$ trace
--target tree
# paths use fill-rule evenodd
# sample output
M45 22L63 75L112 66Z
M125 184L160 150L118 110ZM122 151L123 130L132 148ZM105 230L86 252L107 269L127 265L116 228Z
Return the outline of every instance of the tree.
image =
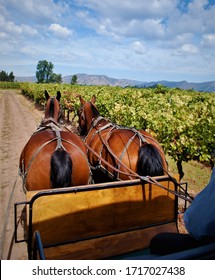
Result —
M62 75L60 74L53 73L53 69L54 67L53 63L49 62L46 60L41 60L43 61L39 61L37 65L36 78L37 76L38 83L62 83Z
M62 83L62 75L60 74L52 73L51 78L50 76L50 81L48 82L53 83Z
M13 73L14 72L10 72L9 76L7 77L9 77L9 81L12 82L14 82L15 77Z
M2 71L0 73L0 81L3 81L14 82L15 77L13 73L14 72L10 72L10 74L6 73L8 72Z
M54 65L50 62L49 62L46 60L41 60L43 61L39 61L37 65L36 78L37 76L38 83L48 83L50 82L50 78L53 73L53 71Z
M77 75L73 75L71 81L72 86L73 85L77 84Z

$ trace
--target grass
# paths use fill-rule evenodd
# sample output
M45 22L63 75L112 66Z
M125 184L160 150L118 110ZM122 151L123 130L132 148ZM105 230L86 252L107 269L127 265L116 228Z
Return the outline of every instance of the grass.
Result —
M198 162L194 161L190 161L188 162L183 162L183 170L185 174L181 181L182 182L187 182L188 184L188 192L195 195L196 194L200 192L208 183L210 179L211 173L211 168L204 165ZM169 170L171 174L177 174L177 168L176 163L173 159L168 156L167 155L167 159L169 166Z

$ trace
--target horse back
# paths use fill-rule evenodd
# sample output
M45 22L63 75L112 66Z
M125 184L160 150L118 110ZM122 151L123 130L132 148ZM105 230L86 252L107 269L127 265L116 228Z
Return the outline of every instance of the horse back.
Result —
M44 130L33 134L25 146L21 154L19 163L19 167L22 174L24 174L26 187L29 190L37 190L51 188L50 177L51 161L51 157L57 148L58 143L57 142L56 132L52 130ZM61 141L62 145L65 150L70 155L73 165L72 183L75 185L87 184L89 180L89 169L85 147L80 138L76 135L68 131L60 131Z
M96 133L94 129L87 139L87 144L98 154L104 159L112 166L122 171L122 172L129 173L127 168L120 164L121 160L125 166L127 166L134 171L136 170L136 167L138 155L138 150L140 146L140 142L137 137L131 138L134 136L134 132L131 131L133 130L115 129L109 128ZM105 166L105 164L100 161L96 154L91 151L88 151L89 162L94 166L101 164L107 171L113 174L115 172L111 167ZM124 180L129 179L128 175L122 175L121 173L120 178ZM129 140L132 139L132 141Z
M158 152L161 156L164 168L166 168L166 162L163 151L161 147L155 139L148 133L144 131L130 128L123 128L115 127L111 126L111 127L100 131L95 129L91 131L87 138L87 144L101 157L106 160L109 164L123 172L130 173L129 169L136 173L137 169L138 159L140 147L144 145L150 144L159 151ZM95 166L99 165L103 165L103 169L105 169L113 174L114 170L110 167L103 164L96 154L91 151L88 151L88 155L91 165ZM116 176L123 180L129 179L128 175L118 174Z

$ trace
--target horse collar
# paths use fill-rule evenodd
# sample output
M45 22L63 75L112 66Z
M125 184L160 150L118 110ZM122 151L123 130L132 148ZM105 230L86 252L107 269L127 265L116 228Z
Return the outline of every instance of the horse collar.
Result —
M96 127L96 126L100 120L105 119L101 116L99 116L95 119L93 119L92 123L92 127Z

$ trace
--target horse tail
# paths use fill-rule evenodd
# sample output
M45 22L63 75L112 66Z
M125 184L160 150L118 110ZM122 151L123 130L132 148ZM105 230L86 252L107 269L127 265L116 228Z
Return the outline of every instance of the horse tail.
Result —
M51 159L51 167L50 176L51 184L52 188L59 188L70 187L72 184L72 178L71 180L72 172L72 161L70 156L68 152L61 148L59 148L52 154Z
M139 148L138 154L137 169L137 173L142 176L159 176L164 175L163 166L163 161L160 153L156 147L154 145L146 143Z

